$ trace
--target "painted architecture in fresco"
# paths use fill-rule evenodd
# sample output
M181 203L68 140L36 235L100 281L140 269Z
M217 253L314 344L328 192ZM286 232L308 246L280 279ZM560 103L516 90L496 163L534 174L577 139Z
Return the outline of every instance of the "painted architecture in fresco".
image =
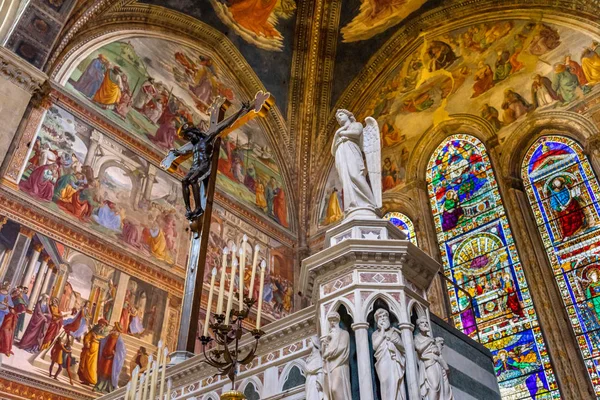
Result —
M3 369L53 378L62 384L89 394L93 391L103 393L125 385L141 353L153 353L160 338L166 339L168 306L167 292L151 284L92 258L11 221L5 219L0 232L0 280L3 284L0 293L0 348Z
M87 228L131 251L155 261L169 265L185 263L188 237L183 230L185 226L178 182L161 170L88 125L61 107L54 105L49 108L40 127L31 152L23 168L18 188L39 204L57 214Z
M283 51L283 36L277 27L279 19L287 20L294 16L296 9L296 0L242 0L234 2L228 2L220 0L210 0L216 13L223 23L233 30L247 42L262 49L272 51Z
M126 41L119 41L108 44L93 52L77 67L66 84L66 88L74 93L85 103L122 128L132 133L161 153L185 143L177 135L178 129L185 123L199 125L208 120L207 109L219 95L237 105L241 100L229 79L209 57L177 44L163 40L147 38L133 38ZM281 176L274 153L257 122L253 121L225 138L219 157L219 186L232 197L239 199L249 208L263 213L283 227L288 227L287 204Z
M209 247L205 269L205 290L202 297L207 297L211 272L213 268L217 268L217 287L225 283L226 293L231 283L229 280L230 272L226 273L227 281L223 283L219 282L221 274L222 262L222 250L227 246L229 250L235 245L238 249L241 247L243 235L247 235L248 239L246 251L246 275L244 279L244 288L248 289L251 277L251 270L255 247L259 246L258 262L265 260L267 264L263 297L263 314L267 320L275 321L292 313L294 309L294 290L293 286L294 278L293 255L292 249L265 234L221 207L217 206L213 210ZM259 283L257 279L251 293L253 298L258 298ZM234 284L237 291L237 280ZM232 268L229 262L228 268Z

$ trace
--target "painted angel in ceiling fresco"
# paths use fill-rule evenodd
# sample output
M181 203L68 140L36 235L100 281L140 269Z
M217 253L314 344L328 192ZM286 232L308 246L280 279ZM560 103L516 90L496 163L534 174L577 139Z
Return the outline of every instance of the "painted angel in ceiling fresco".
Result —
M354 42L368 39L386 30L399 23L410 14L420 8L427 0L362 0L358 15L355 16L351 22L341 29L344 42Z
M283 37L280 31L276 27L280 19L289 19L294 13L296 9L296 4L294 0L211 0L212 5L220 19L246 41L262 49L274 51L283 51Z

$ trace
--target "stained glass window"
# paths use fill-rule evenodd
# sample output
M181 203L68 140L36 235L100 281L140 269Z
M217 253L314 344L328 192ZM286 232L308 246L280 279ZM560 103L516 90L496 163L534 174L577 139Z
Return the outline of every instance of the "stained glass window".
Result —
M582 354L596 393L600 397L600 289L600 208L597 198L600 194L598 182L585 155L579 145L566 137L558 136L545 136L537 140L528 151L522 166L522 177L525 183L526 190L546 250Z
M503 399L559 399L560 395L536 314L489 158L484 146L477 138L468 135L458 134L450 137L437 148L430 160L427 171L428 190L444 267L445 274L458 286L466 290L473 300L473 308L469 307L469 297L452 285L447 286L455 325L465 333L480 340L493 354L496 374L499 382Z
M413 223L411 219L404 214L399 212L389 212L383 217L389 220L396 226L406 234L408 239L415 245L418 246L417 238L415 232Z

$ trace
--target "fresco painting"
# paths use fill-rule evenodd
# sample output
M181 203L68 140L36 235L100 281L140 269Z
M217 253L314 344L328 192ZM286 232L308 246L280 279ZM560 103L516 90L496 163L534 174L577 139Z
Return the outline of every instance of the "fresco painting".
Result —
M358 13L346 26L342 27L341 31L343 42L355 42L369 39L378 34L383 32L399 23L409 15L420 8L427 0L362 0Z
M284 51L283 35L278 29L277 25L280 20L287 20L294 16L296 9L296 0L238 0L233 2L221 0L209 0L221 21L247 42L256 46L261 49L272 51Z
M76 224L92 229L99 235L151 260L169 265L185 263L187 247L187 237L184 233L185 223L179 182L167 174L103 135L58 106L54 105L49 109L39 130L19 183L19 190L45 207Z
M0 230L0 256L4 268L0 269L0 299L7 307L0 310L0 347L3 369L30 374L44 383L58 384L89 393L107 393L125 385L136 365L143 366L144 355L153 353L160 338L167 305L167 293L163 290L36 233L27 245L21 246L20 224L10 220Z
M234 244L239 248L244 234L248 235L245 276L244 281L244 287L247 292L251 278L251 272L255 246L259 245L259 255L258 262L264 259L267 264L263 297L263 316L272 321L285 317L293 312L294 291L293 284L294 277L293 264L293 251L278 241L262 233L249 224L236 217L217 204L213 210L206 264L204 269L205 279L205 290L202 295L207 298L211 272L213 268L217 269L215 292L219 289L222 264L222 251L224 247L232 248ZM225 282L226 294L230 284L230 276L231 260L229 256ZM253 298L258 298L259 282L257 278L252 293ZM233 283L237 288L238 280Z
M242 100L209 56L168 41L150 38L132 38L125 41L119 41L108 44L90 54L75 70L66 84L66 88L77 95L81 100L124 129L140 138L160 153L166 153L169 149L186 144L177 135L178 129L185 123L199 125L208 120L207 110L217 96L228 99L237 108ZM219 187L255 210L261 210L267 217L288 228L287 207L280 173L273 153L258 123L253 122L230 134L224 141L219 167ZM261 197L261 190L265 191L265 201L257 202L256 197ZM251 179L265 181L261 184L252 184ZM279 196L266 196L279 189ZM245 186L244 176L249 176Z
M319 206L320 208L318 226L322 227L336 223L343 219L343 211L344 207L343 202L343 188L336 169L335 166L332 166L325 185L325 191L324 196Z
M502 142L526 117L541 111L566 108L596 91L596 85L600 80L600 45L594 38L571 29L544 22L504 20L465 27L425 41L422 47L397 66L364 109L361 119L371 114L377 119L382 130L384 176L393 176L384 183L384 191L398 190L404 185L403 172L404 161L424 132L453 114L464 113L476 115L488 121Z

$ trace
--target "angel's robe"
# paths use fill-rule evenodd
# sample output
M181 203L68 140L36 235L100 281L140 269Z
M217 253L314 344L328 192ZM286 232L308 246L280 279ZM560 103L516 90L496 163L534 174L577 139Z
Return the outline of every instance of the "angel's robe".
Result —
M362 139L363 128L361 123L354 122L345 127L340 128L336 134L332 146L332 154L335 158L336 168L343 188L344 204L345 210L364 207L373 208L377 208L373 193L366 178L366 168L360 146Z

